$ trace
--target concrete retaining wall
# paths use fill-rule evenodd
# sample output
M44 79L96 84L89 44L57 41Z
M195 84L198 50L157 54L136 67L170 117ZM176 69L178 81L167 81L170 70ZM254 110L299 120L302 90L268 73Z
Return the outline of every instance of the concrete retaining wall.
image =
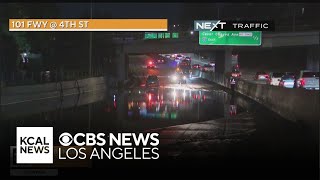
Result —
M238 80L235 90L239 93L244 95L256 101L275 112L286 119L304 124L312 127L317 128L320 117L319 100L320 102L319 91L313 91L302 89L295 89L283 88L279 87L260 84L256 84L243 80ZM229 80L221 75L216 75L212 73L205 73L201 72L200 77L214 82L228 88L230 88Z
M65 96L62 101L60 98L53 98L34 101L28 101L23 103L19 103L1 107L1 116L5 119L21 117L33 114L37 114L37 113L53 111L61 109L76 107L78 107L82 105L89 104L99 101L103 100L106 96L106 94L104 91L92 92L80 94L72 95Z
M300 122L304 124L313 125L317 125L320 118L319 101L319 91L313 91L301 89L295 89L283 88L279 87L260 84L255 84L247 82L248 81L239 80L236 87L236 91L253 99L258 102L287 119L296 122Z
M1 92L1 105L7 105L25 102L36 100L40 100L52 98L59 98L65 96L94 91L106 89L106 82L104 77L95 77L73 81L67 81L55 83L49 83L36 85L20 86L6 87L2 87Z

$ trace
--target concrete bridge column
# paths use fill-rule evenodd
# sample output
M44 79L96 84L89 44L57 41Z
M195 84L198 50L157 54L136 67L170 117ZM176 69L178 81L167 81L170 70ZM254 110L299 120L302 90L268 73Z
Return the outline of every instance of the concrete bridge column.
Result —
M129 62L128 54L125 53L123 49L123 46L118 46L116 49L115 58L117 69L117 79L118 81L123 83L124 81L128 79L128 60Z
M123 130L127 128L128 110L128 94L126 93L122 93L117 96L116 97L117 115L117 123L119 130Z
M314 46L307 49L307 66L306 64L307 70L315 71L319 71L320 52L320 47L318 46Z
M220 73L231 72L232 66L232 53L233 49L231 47L227 47L225 50L221 50L216 52L216 59L215 57L216 69L215 67L216 72Z

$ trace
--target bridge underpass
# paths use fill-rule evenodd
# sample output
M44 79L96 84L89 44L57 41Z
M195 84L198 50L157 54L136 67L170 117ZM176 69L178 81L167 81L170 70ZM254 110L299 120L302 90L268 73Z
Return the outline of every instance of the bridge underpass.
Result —
M175 111L169 109L169 114L164 107L159 113L152 109L150 114L155 116L139 117L134 118L128 114L134 110L128 108L130 102L141 97L141 101L132 102L132 104L148 102L147 96L140 95L116 94L116 100L112 102L114 94L111 90L106 101L99 101L91 105L86 104L78 107L72 103L72 108L55 110L45 119L49 119L41 124L44 126L55 126L55 131L62 132L69 129L72 132L103 132L122 131L126 130L130 132L160 128L160 134L172 130L172 126L180 125L180 131L176 129L173 135L181 133L182 137L186 139L193 136L206 135L207 138L205 143L210 142L210 147L202 158L207 159L209 154L213 161L217 163L216 155L223 157L238 157L234 155L240 154L243 159L237 166L241 165L244 161L249 162L254 165L261 165L265 164L265 159L261 159L267 151L269 155L266 159L280 167L295 167L299 166L304 167L309 163L315 161L314 152L314 140L310 140L309 136L305 136L304 131L290 123L285 121L272 112L261 106L243 97L237 97L231 94L227 93L216 87L212 90L214 84L209 84L210 88L200 91L206 95L206 100L198 99L193 99L193 95L198 95L199 90L192 90L192 95L186 97L186 100L180 97L180 104L187 103L186 107ZM130 52L126 51L126 45L123 47L119 46L115 55L117 63L118 61L117 72L119 77L124 80L127 78L128 62L128 56L139 53L143 54L152 51L134 51ZM42 116L35 116L31 114L24 116L24 126L37 126L43 120ZM216 55L226 62L233 49L220 49L214 50L208 50L209 52L216 51ZM238 113L243 113L244 116L229 118L228 113L229 107L234 104L238 106ZM18 118L17 118L5 122L10 122L6 129L6 133L13 132ZM164 102L172 100L172 89L166 88L164 92ZM209 124L211 128L205 131L201 128L205 125L202 121L211 120ZM27 106L32 107L42 106L49 103L33 102ZM208 85L202 79L199 79L194 83L202 86ZM218 151L231 142L231 146L227 148L233 151ZM248 135L252 135L248 142L242 140L238 133L248 138ZM110 111L108 105L114 106L115 101L117 110ZM239 142L239 140L245 142L242 147L232 142ZM224 134L225 143L221 143L220 134ZM57 103L52 103L52 108L63 103L58 101ZM173 103L161 105L166 106L172 109ZM194 155L204 153L201 151L193 151ZM178 157L182 157L189 152L184 151ZM259 152L252 159L251 152ZM295 162L295 158L303 159L303 162ZM174 51L162 49L164 53L169 53ZM186 125L196 129L185 130ZM163 111L163 115L172 114L167 118L161 117ZM99 100L102 95L98 94L94 97ZM254 114L254 118L251 114L244 113L249 111ZM19 109L12 106L13 112ZM98 167L102 167L107 164L101 163ZM282 89L285 95L288 89ZM179 96L184 95L180 90ZM309 112L306 106L306 110L301 112ZM76 123L79 128L74 128ZM179 52L185 52L182 48ZM312 99L309 95L305 97ZM89 130L86 129L89 123ZM226 164L233 162L227 161ZM85 98L91 100L91 97ZM198 135L193 132L199 132ZM260 158L255 161L254 158ZM305 102L310 103L306 99Z
M118 69L118 78L121 82L128 78L127 70L128 72L128 56L134 54L147 54L151 53L156 54L183 53L192 53L205 52L211 54L215 57L216 68L216 72L223 73L231 71L231 54L239 54L239 61L243 69L246 63L256 64L260 63L265 64L283 61L285 65L295 64L299 65L303 64L303 66L297 67L297 70L301 70L306 69L315 71L319 71L319 32L301 32L297 33L279 33L263 34L261 46L205 46L199 45L197 38L187 39L141 40L129 42L119 45L119 46L115 55ZM282 56L286 58L281 58Z

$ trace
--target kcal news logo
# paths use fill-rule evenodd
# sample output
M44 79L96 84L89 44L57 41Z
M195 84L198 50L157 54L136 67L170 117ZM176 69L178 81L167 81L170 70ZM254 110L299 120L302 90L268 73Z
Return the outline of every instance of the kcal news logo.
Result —
M160 142L158 137L159 133L106 133L77 133L73 135L67 132L65 132L59 135L59 142L61 146L57 148L58 160L69 160L77 159L81 160L90 159L159 159L159 150L158 146ZM17 127L16 132L16 154L17 164L53 164L54 153L53 144L53 127Z
M52 164L53 162L53 127L17 127L16 132L16 146L17 164Z

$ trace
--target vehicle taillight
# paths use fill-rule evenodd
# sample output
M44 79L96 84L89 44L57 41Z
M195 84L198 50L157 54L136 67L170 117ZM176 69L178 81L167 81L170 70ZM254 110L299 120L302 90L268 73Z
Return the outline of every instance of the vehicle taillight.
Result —
M268 78L267 81L270 85L271 82L271 78Z
M149 64L151 65L152 63L150 60Z
M300 80L299 78L300 86L303 87L305 86L305 81L302 77Z
M270 75L265 75L265 79L266 77L268 80L269 76Z
M151 101L151 97L152 98L150 93L148 96L149 101Z
M282 81L280 81L279 83L279 87L280 85L281 87L284 86L284 82Z

